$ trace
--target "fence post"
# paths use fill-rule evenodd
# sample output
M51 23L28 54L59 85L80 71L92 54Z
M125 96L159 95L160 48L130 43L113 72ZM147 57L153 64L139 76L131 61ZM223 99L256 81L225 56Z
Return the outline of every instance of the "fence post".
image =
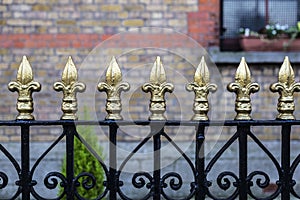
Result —
M196 127L196 143L195 156L196 176L197 180L196 184L197 186L195 195L195 199L198 200L204 200L206 195L206 189L205 184L206 180L206 176L204 172L205 170L205 164L204 145L205 137L204 133L205 129L205 126L198 125L200 126Z
M22 125L21 128L21 170L20 185L22 188L22 199L29 200L30 198L31 181L30 174L30 153L29 134L30 130L29 132L30 127L27 125Z
M290 199L291 182L290 171L290 140L291 126L289 125L283 125L282 128L282 138L281 157L282 175L281 180L282 190L281 199L283 200Z
M74 198L74 155L74 134L76 130L76 128L74 124L72 125L67 125L63 126L64 130L64 132L66 132L66 173L67 184L65 187L66 194L67 200L73 200Z
M238 139L239 145L239 188L240 186L239 193L239 199L247 199L248 188L247 173L248 173L247 166L247 142L247 136L250 131L250 126L246 126L248 125L244 126L237 126L237 131L239 135L239 141Z
M109 195L109 199L112 200L116 200L117 198L117 193L118 181L116 169L117 165L117 157L116 146L117 140L116 142L117 131L118 127L116 123L112 123L109 127L109 141L110 139L109 148L109 174L108 187L110 192Z
M159 130L157 129L160 127L151 127L153 135L153 154L154 158L153 163L154 170L153 175L153 186L152 190L153 194L153 199L156 200L160 200L161 194L161 186L162 188L161 181L161 139L161 135L164 131L164 127ZM157 125L155 126L159 126L161 125Z

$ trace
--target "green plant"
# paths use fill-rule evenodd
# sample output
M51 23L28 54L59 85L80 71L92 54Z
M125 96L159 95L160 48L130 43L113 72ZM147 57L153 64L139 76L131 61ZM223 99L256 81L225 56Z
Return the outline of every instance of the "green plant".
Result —
M299 36L300 30L300 22L298 22L296 26L289 27L288 25L280 25L279 23L273 24L268 24L262 29L258 32L251 30L248 28L240 28L238 33L247 37L250 36L258 37L262 39L275 39L281 37L289 37L290 39L294 39Z
M88 190L83 187L83 184L92 185L92 179L88 177L84 176L84 177L78 179L80 185L76 188L78 193L83 197L87 199L95 199L98 195L102 193L104 189L103 183L104 179L104 171L101 165L98 160L97 160L83 143L82 140L83 138L89 146L92 147L95 152L103 159L103 150L97 142L97 137L94 130L92 126L77 126L77 131L81 138L74 137L74 177L78 176L80 173L85 172L92 174L95 178L96 182L96 185ZM84 120L89 120L90 118L88 114L87 108L85 106L84 111ZM66 157L62 167L62 174L66 176ZM60 193L62 192L63 188L61 188Z

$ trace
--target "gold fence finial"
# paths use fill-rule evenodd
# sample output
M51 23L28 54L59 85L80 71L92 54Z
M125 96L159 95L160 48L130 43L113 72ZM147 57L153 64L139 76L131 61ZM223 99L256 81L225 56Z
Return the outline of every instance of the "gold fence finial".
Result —
M166 109L166 105L164 96L166 92L173 92L174 88L173 84L169 83L166 82L166 74L163 66L159 56L158 55L151 70L150 77L150 82L146 83L142 86L142 90L145 92L149 92L151 93L151 97L149 107L151 114L149 118L149 120L166 120L164 113Z
M77 120L78 118L76 114L77 110L78 110L76 94L78 92L84 92L86 87L84 83L78 82L78 77L77 70L71 57L70 55L63 71L61 81L59 82L55 82L53 86L53 87L55 91L61 91L63 92L63 96L61 109L63 112L63 116L62 114L61 119L68 120Z
M259 84L255 83L251 83L251 74L247 64L244 57L242 57L241 61L237 69L235 76L235 82L228 84L227 89L231 92L235 92L236 94L235 110L237 114L235 118L235 120L250 120L252 119L250 115L252 108L251 103L250 94L256 92L260 90Z
M122 91L127 91L131 88L130 87L129 83L125 82L122 82L122 74L119 66L114 56L112 58L108 67L107 68L105 78L105 82L100 82L98 85L98 89L100 92L105 91L107 95L107 99L106 106L107 116L104 118L107 120L121 120L123 119L121 115L122 107L120 95Z
M33 81L33 74L31 66L26 57L27 56L23 56L23 58L18 70L17 75L16 81L11 81L8 85L8 89L13 92L17 91L19 95L17 101L17 109L19 113L16 119L21 120L34 120L34 116L32 115L33 109L34 111L33 104L32 92L36 91L37 92L41 90L41 86L40 83Z
M207 115L209 108L208 98L207 97L210 91L214 93L217 89L217 85L215 84L211 84L209 83L210 77L209 71L207 65L203 56L196 70L194 77L194 82L188 83L186 86L186 90L192 92L190 91L194 91L195 95L194 103L193 108L194 114L192 118L192 120L207 120L209 119Z
M273 84L270 86L270 90L275 93L276 92L278 92L280 96L278 100L277 109L279 113L276 118L276 119L289 120L293 120L296 118L293 114L295 107L293 93L295 92L299 92L300 90L300 83L296 83L295 81L295 77L294 72L287 56L286 56L282 65L279 71L278 80L278 82Z

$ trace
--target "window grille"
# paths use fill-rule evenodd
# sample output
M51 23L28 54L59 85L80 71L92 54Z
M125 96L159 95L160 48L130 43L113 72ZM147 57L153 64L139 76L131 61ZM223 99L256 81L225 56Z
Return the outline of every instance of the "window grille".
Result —
M240 50L239 41L238 42L239 32L239 28L250 28L251 30L258 31L262 29L267 24L273 24L278 23L284 25L295 26L300 19L300 0L236 0L222 0L221 3L221 45L221 50Z

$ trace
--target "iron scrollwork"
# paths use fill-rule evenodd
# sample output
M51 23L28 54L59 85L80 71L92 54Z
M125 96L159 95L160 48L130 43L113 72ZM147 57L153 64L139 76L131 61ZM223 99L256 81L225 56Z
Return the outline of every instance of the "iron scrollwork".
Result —
M2 189L6 187L8 183L8 179L7 175L3 172L0 172L0 189Z
M147 189L150 189L152 185L152 176L147 172L137 172L139 173L135 173L132 178L132 183L134 187L139 188L139 189L144 187L145 185ZM146 182L145 178L148 179L148 182Z

